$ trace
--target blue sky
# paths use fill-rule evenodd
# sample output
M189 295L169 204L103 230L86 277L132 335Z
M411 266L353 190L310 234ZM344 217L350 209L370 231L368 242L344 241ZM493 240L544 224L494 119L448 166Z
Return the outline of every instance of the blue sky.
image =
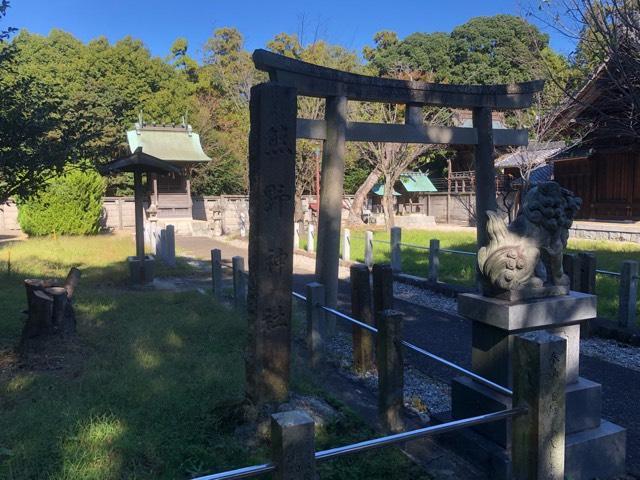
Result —
M279 32L298 33L304 24L304 37L310 41L316 36L360 52L363 46L372 44L373 35L380 30L394 30L402 37L414 32L450 31L456 26L475 16L503 13L519 14L519 0L371 0L365 1L331 0L308 1L278 0L265 1L251 0L191 0L185 1L151 0L11 0L11 7L3 24L23 28L45 35L53 28L59 28L70 32L85 42L99 36L105 36L113 42L129 34L142 40L155 55L165 56L176 37L187 37L191 54L199 58L200 48L214 29L224 26L234 26L242 32L249 50L262 47ZM563 53L569 53L570 45L561 37L552 35L552 46Z

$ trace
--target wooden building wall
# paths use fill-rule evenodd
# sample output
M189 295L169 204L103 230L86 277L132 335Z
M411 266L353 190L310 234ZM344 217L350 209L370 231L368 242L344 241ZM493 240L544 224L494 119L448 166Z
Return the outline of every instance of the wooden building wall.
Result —
M609 220L640 220L640 152L598 152L587 158L573 159L556 161L554 165L554 177L562 186L571 190L583 199L583 206L577 218L586 219Z

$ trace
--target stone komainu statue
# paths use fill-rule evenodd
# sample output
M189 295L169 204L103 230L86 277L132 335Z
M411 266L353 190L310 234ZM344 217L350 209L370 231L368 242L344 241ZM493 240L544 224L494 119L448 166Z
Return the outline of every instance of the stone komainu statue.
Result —
M520 293L519 298L531 298L569 293L569 277L563 273L562 260L568 237L568 231L575 215L582 203L581 199L555 182L545 182L532 187L525 196L521 211L514 221L507 227L504 221L493 211L486 211L488 217L487 228L489 244L478 251L478 263L482 277L484 294L492 296L504 296L514 300L512 291Z

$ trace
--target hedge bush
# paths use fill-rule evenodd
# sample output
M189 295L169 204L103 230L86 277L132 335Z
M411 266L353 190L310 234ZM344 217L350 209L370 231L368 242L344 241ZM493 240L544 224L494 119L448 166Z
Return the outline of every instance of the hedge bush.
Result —
M48 181L46 186L37 197L18 200L19 211L18 220L23 231L29 235L37 236L55 234L83 235L99 233L102 210L102 200L105 190L105 182L101 175L94 170L81 170L77 169L67 169L62 175L53 178Z

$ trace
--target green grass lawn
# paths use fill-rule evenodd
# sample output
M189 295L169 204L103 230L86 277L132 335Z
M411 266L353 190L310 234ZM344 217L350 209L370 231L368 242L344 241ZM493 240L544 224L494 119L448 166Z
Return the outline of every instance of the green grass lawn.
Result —
M246 317L214 302L210 296L194 292L135 291L124 288L127 272L124 258L134 250L130 237L106 236L39 239L0 245L0 472L2 479L177 479L269 461L267 445L249 448L234 436L232 408L227 407L242 400L244 389L244 351L246 344ZM32 277L63 278L71 266L79 266L83 275L75 300L78 321L78 335L70 340L52 343L43 354L22 357L14 351L22 328L25 297L22 279ZM322 464L322 479L418 479L427 477L394 448ZM374 436L358 418L342 407L344 415L317 435L318 449L338 446ZM193 273L183 259L171 275ZM302 390L308 389L307 380L295 380ZM169 273L161 267L159 274Z
M595 252L597 259L597 269L620 272L622 261L628 259L640 261L640 245L624 242L578 240L570 239L568 247L570 252L584 251ZM475 252L475 233L471 231L431 230L402 230L402 243L428 246L430 238L439 238L441 248ZM445 282L473 286L475 273L475 257L449 253L440 253L440 279ZM619 281L613 277L597 274L598 315L610 318L617 318ZM426 277L428 264L428 251L402 246L402 268L405 273ZM375 231L374 236L374 262L390 262L390 247L388 243L377 242L376 240L389 241L389 233L384 231ZM357 261L364 261L364 231L352 229L351 240L351 259ZM640 312L640 301L638 307Z

